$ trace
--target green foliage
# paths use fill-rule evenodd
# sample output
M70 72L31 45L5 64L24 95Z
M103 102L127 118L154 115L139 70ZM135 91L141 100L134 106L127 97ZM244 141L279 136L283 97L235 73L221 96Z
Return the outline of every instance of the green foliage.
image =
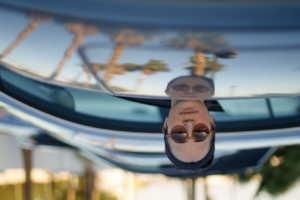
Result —
M142 67L145 69L149 69L155 71L168 71L170 70L166 67L166 63L165 65L162 61L152 59Z
M67 198L67 193L70 186L70 183L67 181L53 181L55 182L43 184L45 183L33 183L32 186L32 199L54 200L66 200ZM15 200L19 196L23 197L21 199L18 198L20 200L24 199L24 195L25 193L24 188L24 184L19 184L11 185L13 184L9 184L7 185L0 185L0 199L7 200ZM85 184L84 177L79 177L78 187L76 191L76 194L75 199L78 200L84 200L86 199L85 188ZM105 191L101 191L99 196L99 200L116 200L118 199L114 195L109 192Z
M107 68L107 65L95 63L90 63L90 65L93 69L97 71L98 70L102 70Z
M133 63L126 63L122 65L127 71L135 71L142 70L143 66Z
M15 200L15 185L7 184L9 185L0 185L0 199L3 200L1 199L5 200L3 199L8 200Z
M217 72L222 70L225 66L226 65L221 64L209 57L205 57L206 62L205 73L213 72ZM186 69L190 70L190 74L193 75L194 73L194 58L196 57L192 56L189 60L190 60L191 66L188 66Z
M206 65L205 72L217 72L222 70L225 66L225 65L218 63L214 61L210 58L206 57Z
M169 70L166 65L166 64L159 60L151 59L149 62L143 65L141 65L133 63L127 63L120 65L117 66L123 68L127 71L143 71L141 70L147 69L155 72L159 71L163 71L164 72L169 71ZM92 68L97 71L98 70L105 70L107 69L107 65L95 63L91 63Z
M262 181L258 190L257 194L262 191L267 191L270 195L275 196L287 192L295 183L300 177L300 146L289 146L279 149L275 154L276 156L282 158L284 162L278 166L274 167L270 165L270 162L266 162L264 166L262 172L261 170Z
M193 31L195 32L183 32L181 33L176 37L171 38L167 39L164 41L165 45L176 48L185 48L188 42L189 43L190 41L194 41L194 43L200 42L206 45L217 47L225 46L231 43L225 39L224 35L220 33L203 32L199 32Z
M244 184L249 182L253 176L253 173L252 175L248 175L248 176L245 174L241 174L237 177L239 178L237 179L239 183Z
M142 66L134 63L126 63L121 66L127 67L138 68L139 68Z
M126 68L127 71L132 71L148 69L154 71L169 71L169 70L166 65L166 64L159 60L151 59L149 62L144 65L140 65L133 63L126 63L122 65L122 66Z
M271 158L264 164L262 170L248 177L244 174L239 175L238 179L240 183L246 183L251 180L251 179L255 174L259 173L262 179L259 187L257 191L256 196L261 192L265 191L273 196L277 196L286 192L293 187L293 186L300 177L300 146L289 146L283 147L278 149L274 154L277 157L282 159L282 163L277 166L270 165Z
M100 198L98 199L103 200L117 200L117 197L116 197L110 193L108 192L101 192L100 194Z
M100 31L100 34L105 34L109 36L111 38L115 35L116 35L122 32L126 32L128 36L129 35L135 37L141 36L146 40L153 38L153 37L161 35L163 33L161 30L155 29L149 29L145 30L143 29L139 30L135 29L126 29L117 27L101 26L97 26Z

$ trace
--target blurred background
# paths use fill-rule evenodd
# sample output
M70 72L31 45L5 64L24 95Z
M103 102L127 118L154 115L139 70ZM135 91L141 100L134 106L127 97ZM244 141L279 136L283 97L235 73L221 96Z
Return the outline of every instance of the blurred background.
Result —
M300 193L300 56L300 1L256 1L252 0L238 1L183 1L179 0L159 1L144 1L63 0L59 1L47 0L0 0L0 200L169 200L237 200L241 199L282 200L299 199ZM176 170L165 154L161 128L170 108L170 100L165 91L168 81L180 76L206 76L215 82L215 94L210 100L209 112L216 123L216 146L215 159L211 167L196 173L187 173Z

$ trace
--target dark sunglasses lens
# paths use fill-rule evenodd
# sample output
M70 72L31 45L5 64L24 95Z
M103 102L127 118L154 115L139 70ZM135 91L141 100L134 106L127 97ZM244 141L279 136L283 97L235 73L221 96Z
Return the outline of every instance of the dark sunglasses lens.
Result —
M185 139L187 135L187 133L172 133L171 135L172 139L177 140L175 141L180 141Z
M188 86L184 84L179 84L181 85L174 85L172 88L177 91L186 91L188 88Z
M208 87L200 85L196 85L198 86L194 86L194 91L197 92L206 92L210 89Z
M194 137L198 139L199 140L204 140L208 135L206 132L202 131L194 131Z

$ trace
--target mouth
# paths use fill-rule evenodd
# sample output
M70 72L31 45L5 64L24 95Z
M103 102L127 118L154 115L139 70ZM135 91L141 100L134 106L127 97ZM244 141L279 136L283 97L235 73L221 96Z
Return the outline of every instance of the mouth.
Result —
M188 97L192 98L196 98L195 97L197 98L199 96L195 95L189 95L183 94L185 95L180 95L180 97L190 98Z
M193 110L189 109L187 110L185 110L179 114L191 114L198 113L198 111Z

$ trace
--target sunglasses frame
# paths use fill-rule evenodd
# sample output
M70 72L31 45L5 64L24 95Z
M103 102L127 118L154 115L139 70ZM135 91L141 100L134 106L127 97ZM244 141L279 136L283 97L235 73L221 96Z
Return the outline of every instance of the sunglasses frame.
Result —
M192 87L194 92L201 93L209 92L211 89L210 87L200 85L203 87L207 88L207 91L201 92L198 91L194 89L196 86L200 86L198 85L194 86L190 86L186 84L179 84L171 86L172 89L176 91L188 91L190 87ZM173 87L178 86L179 85L185 85L189 88L186 90L178 90Z
M176 140L173 138L172 137L172 128L169 135L168 132L166 136L170 139L171 139L176 142L183 142L187 140L188 139L195 139L197 141L204 141L211 135L212 135L213 128L209 130L209 134L206 134L206 136L203 140L199 140L199 139L195 137L194 132L195 127L199 124L196 124L193 128L192 132L192 136L190 137L188 136L188 132L184 126L178 125L176 125L184 128L186 133L187 133L187 136L182 140Z

